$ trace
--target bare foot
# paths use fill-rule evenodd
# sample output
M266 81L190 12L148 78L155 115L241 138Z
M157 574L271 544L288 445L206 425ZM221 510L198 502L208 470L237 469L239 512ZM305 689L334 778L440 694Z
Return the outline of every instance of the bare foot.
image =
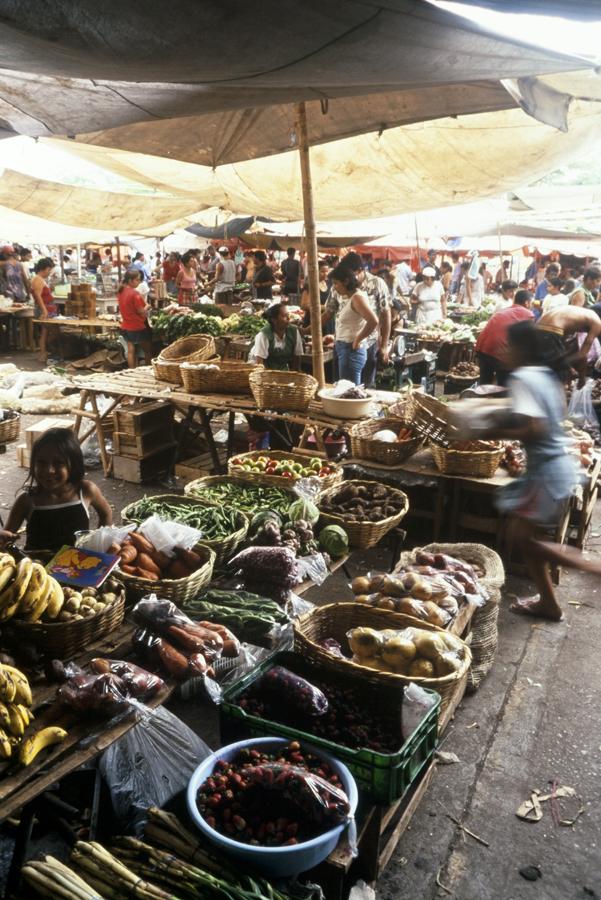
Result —
M512 612L522 615L546 619L555 622L559 622L563 620L563 615L559 607L554 608L545 604L543 600L538 596L526 598L517 598L509 607Z

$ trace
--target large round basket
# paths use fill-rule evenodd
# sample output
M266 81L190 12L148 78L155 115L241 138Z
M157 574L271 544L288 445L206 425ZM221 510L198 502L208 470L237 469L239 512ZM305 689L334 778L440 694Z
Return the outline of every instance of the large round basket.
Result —
M200 544L209 548L215 553L215 565L223 562L231 556L241 542L245 539L249 526L249 519L242 513L236 510L236 530L226 537L215 540L200 540ZM159 501L167 501L185 507L200 507L204 508L208 506L218 508L218 504L205 501L201 501L193 496L180 495L158 495L151 499ZM143 518L136 517L135 510L137 500L124 508L121 512L121 519L124 524L135 523L139 525Z
M504 445L499 445L494 449L477 449L483 445L478 442L473 442L473 449L467 450L457 450L452 447L444 447L432 442L430 448L436 466L443 474L454 475L462 475L473 477L489 478L494 475L504 455Z
M180 371L180 364L186 361L195 362L200 362L215 356L215 342L213 336L198 334L194 334L179 339L162 350L158 357L151 362L156 379L167 381L173 384L182 384L182 377Z
M265 451L254 451L233 457L228 462L228 474L250 483L287 488L302 476L296 475L292 478L279 475L269 475L262 472L249 471L239 464L234 464L234 460L239 461L252 461L264 456L280 461L285 460L307 466L309 462L309 457L303 454L285 451L267 450ZM342 467L324 459L323 464L336 470L331 474L318 477L321 491L340 483L344 477Z
M180 366L180 372L184 389L190 393L217 393L250 394L249 376L252 372L263 367L255 364L236 360L228 360L212 359L205 362L212 367L199 366L197 361L188 360Z
M422 446L424 439L414 431L411 436L405 440L390 443L373 439L374 434L384 429L391 430L398 434L402 428L411 428L410 421L394 416L359 423L352 427L349 432L351 443L351 453L354 458L373 462L391 467L398 466L416 452Z
M67 660L86 649L90 644L119 627L124 620L126 592L122 584L114 603L92 617L62 622L49 622L27 623L14 619L10 621L10 626L21 643L29 643L35 645L45 656ZM119 574L119 581L125 582L126 576Z
M500 591L505 582L505 572L502 560L498 554L485 545L474 543L432 543L421 548L424 552L432 554L446 554L471 564L475 569L480 581L489 591L493 590Z
M415 431L423 437L440 442L447 442L451 428L449 410L447 405L434 397L424 393L413 391L407 399L405 407L405 414ZM396 412L393 406L391 411Z
M367 549L376 545L391 530L398 525L407 513L409 508L409 501L407 496L404 492L386 485L389 497L396 497L402 504L402 510L395 515L384 518L376 522L367 521L359 522L350 521L347 515L332 514L321 509L322 502L336 493L340 486L336 486L325 491L320 496L318 502L320 509L320 527L328 525L337 525L343 528L347 533L351 547L361 549ZM373 487L374 481L346 480L343 485L349 485Z
M201 566L189 576L178 579L162 579L155 581L128 574L118 570L119 577L125 584L128 598L133 599L152 593L180 605L195 597L212 579L215 562L215 553L208 546L199 543L192 549L202 557Z
M251 374L249 378L250 388L258 408L280 411L306 411L318 388L318 381L312 376L301 372L260 369Z
M0 444L5 444L17 440L19 436L20 432L21 417L19 413L13 410L0 410L2 417L0 424Z
M343 649L348 647L347 631L359 627L369 627L377 630L394 629L399 630L410 626L440 633L444 630L425 622L417 622L414 618L401 613L380 609L357 603L337 603L314 608L294 622L294 650L312 663L323 665L342 674L352 672L363 677L366 681L377 687L382 685L415 682L438 692L441 697L441 712L449 705L458 690L462 690L471 662L471 652L464 643L464 657L461 669L453 674L440 678L418 678L379 671L356 663L347 658L338 658L327 652L321 645L324 640L331 639L338 641Z
M237 476L206 476L190 482L184 487L184 492L187 497L199 499L204 503L216 503L234 506L251 517L257 510L253 503L253 508L245 505L237 506L229 497L218 500L212 497L207 497L207 491L216 486L223 485L230 485L244 489L251 493L257 493L256 505L264 509L268 508L284 514L292 502L299 497L291 490L290 479L284 488L278 485L260 485L256 483L247 482ZM277 493L275 497L269 495L270 488ZM286 495L285 501L278 496L282 493Z

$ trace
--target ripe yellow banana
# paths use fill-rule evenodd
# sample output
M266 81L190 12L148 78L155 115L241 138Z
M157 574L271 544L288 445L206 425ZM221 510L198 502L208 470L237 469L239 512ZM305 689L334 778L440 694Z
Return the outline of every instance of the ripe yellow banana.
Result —
M20 670L14 667L4 664L0 664L0 700L8 700L8 702L14 702L21 703L27 706L32 706L32 695L30 686L26 675ZM2 696L2 684L4 679L9 679L13 682L15 689L15 695L12 697L6 697Z
M28 583L27 589L22 593L19 605L18 612L19 616L26 617L34 610L39 600L44 594L46 590L49 576L43 566L37 562L33 562L31 576Z
M34 623L39 621L42 616L46 611L52 591L52 585L50 576L45 572L45 582L41 593L28 615L26 616L24 621L28 623Z
M14 577L12 581L4 590L0 595L0 621L4 621L11 617L28 589L33 570L33 564L31 560L26 557L17 564Z
M0 728L5 729L5 730L10 728L10 717L7 705L0 701Z
M57 726L49 726L24 740L21 745L19 753L19 760L22 765L27 766L31 764L42 749L62 742L67 736L67 732L63 729Z
M24 725L26 729L34 718L34 714L32 712L28 707L23 704L17 704L17 708L20 714Z
M4 557L10 562L4 562L0 559L0 595L12 580L16 572L16 565L12 557Z
M25 730L25 726L23 720L17 707L17 705L11 703L7 705L10 719L9 733L16 737L22 737Z
M48 576L51 583L51 589L45 616L49 620L54 620L60 612L64 603L64 596L62 586L56 579L51 576Z
M14 702L17 694L17 682L9 672L3 671L0 675L0 700L10 703Z
M12 753L12 745L8 735L3 729L0 729L0 758L7 759L11 757Z

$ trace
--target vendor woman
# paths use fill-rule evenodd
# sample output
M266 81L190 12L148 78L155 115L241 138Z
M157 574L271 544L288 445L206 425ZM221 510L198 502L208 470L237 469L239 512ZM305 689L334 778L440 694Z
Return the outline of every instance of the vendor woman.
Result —
M285 303L271 305L265 312L263 317L268 321L264 328L256 335L254 344L249 356L249 362L262 362L266 368L281 370L300 369L300 357L303 351L302 341L299 330L296 326L290 324L288 308Z

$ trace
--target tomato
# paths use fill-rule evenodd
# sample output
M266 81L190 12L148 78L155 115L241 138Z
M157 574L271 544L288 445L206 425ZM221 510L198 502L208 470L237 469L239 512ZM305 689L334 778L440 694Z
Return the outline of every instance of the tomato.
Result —
M329 469L325 468L322 468L319 472L319 477L324 477L330 474L330 473Z
M282 477L288 478L292 478L294 474L289 471L285 471L281 473Z
M239 466L243 464L243 460L237 457L231 460L233 466L234 465Z

